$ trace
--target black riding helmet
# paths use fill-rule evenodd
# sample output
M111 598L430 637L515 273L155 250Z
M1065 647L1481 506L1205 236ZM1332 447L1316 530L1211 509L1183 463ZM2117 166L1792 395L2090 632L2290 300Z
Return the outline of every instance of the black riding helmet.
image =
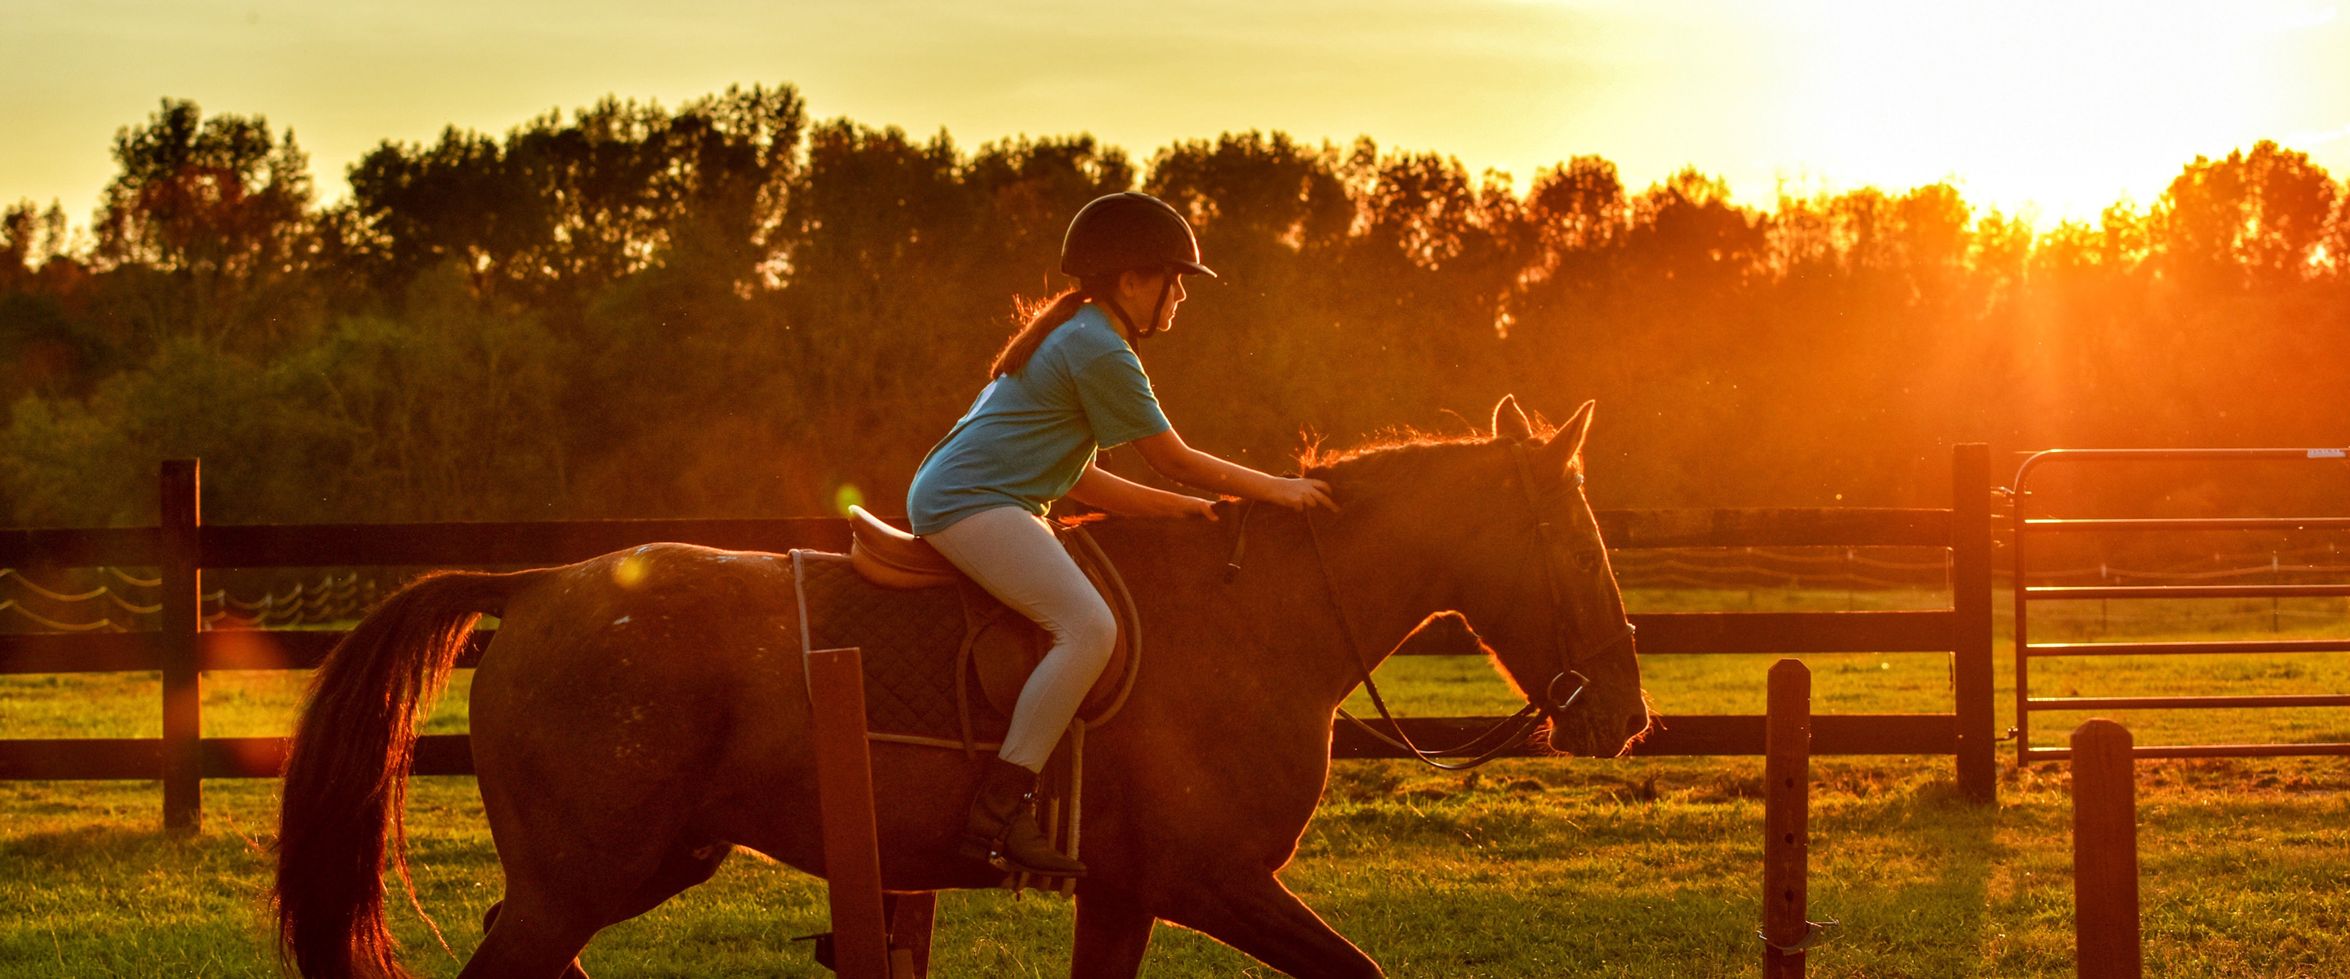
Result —
M1201 262L1197 241L1187 221L1173 207L1148 194L1132 191L1101 196L1086 204L1072 220L1065 235L1060 264L1061 272L1080 278L1137 269L1173 268L1181 272L1217 276Z
M1158 269L1217 277L1213 271L1200 262L1198 243L1187 221L1173 207L1148 194L1129 191L1099 197L1085 205L1072 220L1065 235L1060 266L1062 272L1083 279L1133 270ZM1096 297L1123 321L1137 340L1159 332L1155 325L1175 282L1173 276L1167 277L1149 318L1138 322L1111 296Z

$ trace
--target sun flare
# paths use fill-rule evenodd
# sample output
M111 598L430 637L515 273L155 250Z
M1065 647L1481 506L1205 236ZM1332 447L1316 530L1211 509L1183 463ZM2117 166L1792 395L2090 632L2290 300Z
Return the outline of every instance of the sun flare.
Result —
M2053 220L2090 218L2124 197L2144 206L2196 155L2217 156L2264 138L2291 139L2301 100L2316 95L2292 88L2285 64L2303 55L2308 36L2334 26L2336 8L2292 1L2222 6L2186 3L2018 3L1915 5L1822 0L1802 21L1783 24L1798 49L1795 97L1789 100L1794 145L1808 147L1819 163L1818 179L1833 188L1870 184L1890 188L1950 179L1972 201Z

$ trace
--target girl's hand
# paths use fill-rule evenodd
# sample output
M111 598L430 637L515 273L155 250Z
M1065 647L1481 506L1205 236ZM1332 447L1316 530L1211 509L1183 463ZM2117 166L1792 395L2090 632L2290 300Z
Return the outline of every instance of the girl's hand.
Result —
M1217 501L1184 496L1185 502L1176 515L1183 517L1196 517L1217 522L1220 518L1215 508Z
M1339 508L1331 497L1331 489L1328 483L1319 479L1299 477L1278 479L1272 493L1267 496L1266 501L1294 510L1302 510L1317 506L1336 512Z

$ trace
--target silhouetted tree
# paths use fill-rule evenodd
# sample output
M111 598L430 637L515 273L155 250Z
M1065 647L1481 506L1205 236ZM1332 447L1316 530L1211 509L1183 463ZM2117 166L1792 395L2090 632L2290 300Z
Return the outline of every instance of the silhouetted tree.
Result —
M1299 143L1276 131L1176 142L1137 164L1088 136L1008 139L977 147L839 120L810 125L794 89L739 87L671 109L615 99L526 121L499 136L450 129L427 144L381 144L351 168L349 201L316 210L298 145L257 117L211 116L177 100L116 137L117 173L87 238L71 235L60 207L0 209L0 505L18 522L144 522L155 458L200 453L222 520L813 513L855 496L892 510L919 455L962 412L1013 321L1010 297L1047 295L1066 217L1090 197L1138 184L1188 213L1221 280L1193 280L1179 329L1142 347L1155 383L1190 440L1279 470L1303 428L1343 441L1394 424L1456 431L1504 390L1553 415L1598 396L1607 419L1589 446L1600 505L1935 503L1946 493L1943 442L1987 438L2003 450L2060 444L2339 443L2339 365L2350 353L2350 193L2303 154L2268 143L2190 163L2149 211L2125 205L2041 233L1942 184L1782 197L1767 211L1737 205L1723 182L1691 167L1632 195L1610 161L1586 155L1538 172L1524 189L1438 153Z
M113 143L119 171L106 187L95 224L94 265L118 273L107 293L111 314L124 328L117 341L132 349L150 349L168 337L189 336L210 344L237 342L254 351L298 334L315 324L298 277L306 258L311 192L307 158L289 132L277 137L263 118L229 115L204 118L195 102L167 99L143 126L120 129Z
M2200 156L2171 184L2154 212L2155 242L2168 268L2192 286L2229 288L2256 281L2270 285L2297 280L2310 273L2339 192L2328 176L2301 152L2284 150L2264 139L2248 153L2239 150L2216 162Z

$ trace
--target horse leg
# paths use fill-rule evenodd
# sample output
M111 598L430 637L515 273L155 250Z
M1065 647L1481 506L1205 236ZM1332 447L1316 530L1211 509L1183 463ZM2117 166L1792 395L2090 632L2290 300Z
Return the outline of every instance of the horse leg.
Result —
M699 848L680 848L669 851L655 875L625 901L616 905L616 911L607 925L645 913L686 889L707 881L732 851L732 847L724 844L714 844ZM483 926L485 932L493 932L505 901L493 902L484 915ZM575 957L559 979L590 979Z
M610 920L603 923L609 925L646 913L684 890L708 881L734 848L721 842L696 847L681 846L666 853L659 868L625 900L615 904Z
M1298 979L1376 979L1385 975L1378 964L1333 929L1266 870L1260 867L1241 867L1227 873L1202 875L1202 883L1178 896L1177 906L1162 915L1169 920L1197 930Z
M496 903L485 917L489 932L459 974L459 979L583 979L586 975L575 958L597 929L583 925L575 915L525 904L509 907L510 899Z
M504 904L502 900L493 903L484 913L482 925L485 935L493 930L497 919ZM591 979L575 956L558 979Z
M1128 896L1097 891L1085 891L1077 896L1074 951L1071 973L1072 979L1132 979L1137 976L1157 920Z

